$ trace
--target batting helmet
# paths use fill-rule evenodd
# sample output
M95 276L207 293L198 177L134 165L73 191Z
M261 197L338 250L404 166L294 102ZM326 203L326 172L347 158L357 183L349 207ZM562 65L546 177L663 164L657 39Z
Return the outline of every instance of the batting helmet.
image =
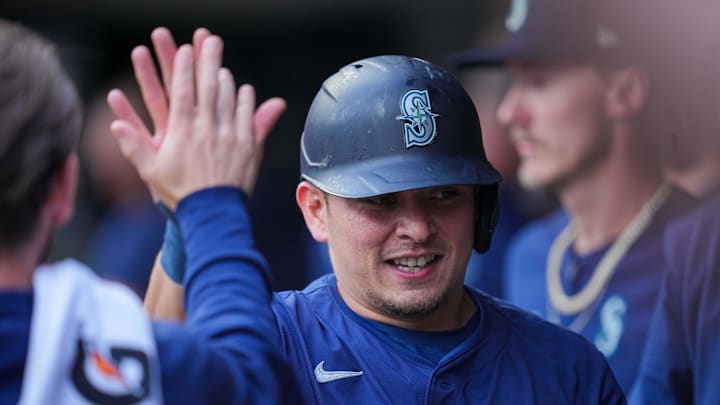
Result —
M487 160L482 143L480 123L471 99L455 77L443 69L424 60L402 56L376 56L348 64L325 81L310 107L301 141L301 177L327 193L346 198L363 198L414 189L444 185L471 185L484 186L477 199L480 216L476 230L474 247L481 253L487 250L497 217L497 193L501 176Z

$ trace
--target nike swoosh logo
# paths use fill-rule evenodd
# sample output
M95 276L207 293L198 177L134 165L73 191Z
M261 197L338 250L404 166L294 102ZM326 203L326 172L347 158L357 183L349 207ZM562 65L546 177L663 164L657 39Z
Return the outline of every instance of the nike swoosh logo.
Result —
M363 371L325 371L324 366L325 361L322 361L315 366L314 372L316 379L319 383L325 383L347 378L355 377L363 375Z

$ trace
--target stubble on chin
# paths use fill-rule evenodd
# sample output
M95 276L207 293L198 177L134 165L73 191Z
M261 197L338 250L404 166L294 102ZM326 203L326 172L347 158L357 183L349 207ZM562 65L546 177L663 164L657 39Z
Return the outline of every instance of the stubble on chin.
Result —
M449 291L445 290L439 294L410 302L402 302L389 296L382 297L368 290L366 294L373 306L389 317L396 319L415 319L429 315L437 311L440 306L448 301Z

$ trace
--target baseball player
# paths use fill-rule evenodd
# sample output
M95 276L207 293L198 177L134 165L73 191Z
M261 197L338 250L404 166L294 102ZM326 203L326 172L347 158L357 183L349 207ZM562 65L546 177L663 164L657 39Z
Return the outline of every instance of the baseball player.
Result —
M492 49L473 49L455 56L457 63L470 66L506 65L512 81L497 111L499 121L507 128L520 157L519 180L528 187L556 192L562 208L524 227L509 246L505 272L506 299L518 306L583 335L605 355L621 387L628 393L636 377L650 317L659 289L664 261L661 253L662 235L667 222L688 210L692 203L692 197L663 183L653 137L659 129L649 120L654 88L641 52L644 44L638 10L623 2L563 0L555 1L513 1L506 23L509 38L503 47Z
M193 73L193 48L188 44L179 49L175 61L175 79L169 102L167 135L151 140L141 127L122 93L113 91L109 100L124 119L113 124L115 134L161 202L172 210L184 234L187 259L185 288L188 317L185 325L151 324L137 296L126 287L98 279L88 268L72 260L43 264L43 255L52 232L68 220L72 213L78 165L76 146L81 130L81 108L78 94L63 70L51 44L17 23L0 20L0 78L0 115L3 125L0 135L0 237L0 368L0 404L169 404L269 403L284 402L283 393L294 389L277 347L271 343L279 338L271 308L265 260L245 242L249 239L243 191L250 188L259 157L250 153L259 146L285 105L276 99L264 107L264 117L256 115L253 88L244 86L236 99L233 79L227 70L219 70L222 42L216 37L208 37L198 48L197 73ZM264 123L255 127L244 125L254 117ZM233 161L217 158L227 152L242 162ZM233 317L217 316L231 312Z
M421 59L389 55L361 59L344 66L323 83L310 108L300 142L301 178L295 197L313 238L327 244L335 273L321 277L302 290L276 293L272 305L280 338L277 342L298 382L303 403L343 403L400 404L493 403L624 403L624 397L602 355L584 338L500 302L462 283L472 249L483 253L489 245L496 218L497 191L500 176L485 158L477 113L467 93L448 71ZM168 238L163 253L178 255L180 238ZM170 279L187 278L181 268L164 268ZM179 296L164 296L160 300L179 300ZM158 284L151 283L149 294L153 295ZM145 88L147 100L156 92ZM142 86L144 72L137 72ZM246 247L253 242L247 233ZM176 260L163 260L171 266Z
M720 388L717 383L720 333L720 255L717 250L720 245L720 171L717 157L720 152L720 123L717 112L720 93L717 78L720 66L717 50L720 43L720 30L717 24L720 8L716 2L690 1L682 4L671 2L655 11L665 14L664 23L656 27L664 47L658 47L658 66L663 66L662 75L668 112L663 135L667 137L670 155L680 155L669 162L671 178L695 194L703 197L699 207L689 215L669 225L664 238L665 277L652 321L637 383L630 399L633 404L671 403L676 404L720 404Z

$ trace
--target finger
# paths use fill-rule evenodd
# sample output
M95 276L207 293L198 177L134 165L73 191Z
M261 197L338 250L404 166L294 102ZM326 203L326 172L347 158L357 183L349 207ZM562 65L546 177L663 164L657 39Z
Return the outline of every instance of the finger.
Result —
M170 107L170 114L168 131L168 135L176 133L179 135L188 135L192 129L192 123L193 111L195 100L194 77L193 54L192 46L186 44L181 46L178 50L175 57Z
M231 72L225 68L221 68L218 73L219 77L219 89L217 105L218 135L221 136L231 136L233 133L233 115L235 108L235 83Z
M160 133L164 133L167 127L168 109L166 94L160 81L153 61L152 56L147 48L143 46L138 46L131 52L131 58L134 69L136 79L140 88L142 96L153 123L156 132Z
M204 40L208 38L212 33L207 29L202 27L197 29L196 29L193 35L193 45L195 52L195 59L196 61L200 60L200 54Z
M203 41L208 38L212 34L207 28L201 27L194 30L192 42L194 51L195 70L199 72L200 59Z
M255 109L255 92L253 86L248 84L243 84L238 90L236 110L235 114L236 120L236 129L238 137L246 141L255 142L253 138L253 117Z
M173 64L174 58L177 51L177 45L170 31L164 27L157 27L151 34L151 38L158 60L161 69L163 81L166 90L169 90L172 82Z
M260 105L255 113L253 124L255 140L258 145L263 145L268 135L286 109L287 109L287 104L285 100L277 96L266 101Z
M131 162L136 169L143 180L147 179L146 174L150 171L154 161L155 150L149 138L142 136L131 123L123 120L116 120L111 123L110 128L111 133L115 138L123 155Z
M148 138L152 136L142 120L135 110L125 94L121 90L113 89L108 94L107 101L110 108L116 117L127 122L136 128L136 130L139 134Z
M244 83L238 90L236 111L235 115L236 135L239 143L243 145L247 145L248 159L249 164L242 176L240 186L247 195L251 195L253 190L259 164L262 159L262 150L255 147L256 143L253 134L253 118L255 110L255 92L253 86Z
M218 71L221 65L223 42L218 36L210 36L203 42L198 70L198 108L199 120L201 127L204 131L214 132L217 118L218 88Z

